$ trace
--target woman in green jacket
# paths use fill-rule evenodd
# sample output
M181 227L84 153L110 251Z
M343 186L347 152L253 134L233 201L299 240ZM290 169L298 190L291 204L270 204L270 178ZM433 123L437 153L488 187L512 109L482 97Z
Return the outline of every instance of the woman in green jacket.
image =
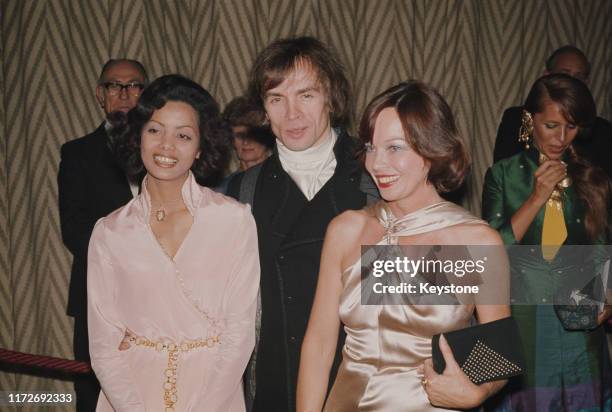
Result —
M491 408L500 411L587 411L612 410L612 384L609 354L606 345L605 331L599 326L612 315L612 308L609 304L593 318L593 327L570 331L564 327L552 304L568 277L580 273L577 266L590 261L584 253L569 257L558 249L563 245L590 245L604 243L608 222L610 185L604 173L585 162L571 143L596 115L595 103L587 87L580 81L563 74L543 76L535 82L524 104L523 123L519 139L527 146L525 151L495 164L487 171L483 193L483 216L501 235L506 245L535 245L529 248L516 248L521 251L512 257L512 313L519 324L527 362L527 370L524 375L511 381Z

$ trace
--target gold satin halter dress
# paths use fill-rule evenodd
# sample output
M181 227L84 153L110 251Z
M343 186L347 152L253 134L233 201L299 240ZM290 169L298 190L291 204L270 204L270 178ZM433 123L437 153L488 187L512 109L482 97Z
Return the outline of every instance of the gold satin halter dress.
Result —
M434 334L468 327L474 310L474 305L380 305L370 306L361 304L361 263L359 259L342 273L343 290L340 298L339 315L347 335L343 351L343 360L324 408L324 412L373 411L381 412L424 411L439 411L444 410L431 405L416 370L426 359L431 357L431 339ZM441 202L423 208L397 219L390 212L382 202L373 207L377 217L386 230L386 235L378 244L398 244L399 237L420 234L459 224L487 224L451 202Z

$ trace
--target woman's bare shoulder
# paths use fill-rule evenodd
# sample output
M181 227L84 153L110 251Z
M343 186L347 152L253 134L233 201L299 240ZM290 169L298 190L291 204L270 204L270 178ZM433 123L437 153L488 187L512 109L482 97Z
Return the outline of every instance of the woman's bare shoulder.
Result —
M361 245L374 244L382 237L384 230L370 210L351 210L343 212L332 220L328 227L325 241L328 248L332 248L334 254L339 260L340 266L343 270L358 259L361 254Z
M458 241L454 244L475 245L503 245L503 241L497 231L493 229L487 224L483 222L483 224L461 224L451 227L448 232L453 241Z
M369 222L370 223L375 218L367 212L363 210L348 210L333 218L327 229L327 236L342 240L353 239L357 239Z

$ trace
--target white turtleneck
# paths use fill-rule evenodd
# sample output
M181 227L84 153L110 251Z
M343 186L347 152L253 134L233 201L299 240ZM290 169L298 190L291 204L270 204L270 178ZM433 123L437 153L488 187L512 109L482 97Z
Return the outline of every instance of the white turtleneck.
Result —
M337 140L337 136L332 128L330 135L318 144L303 151L292 151L282 144L280 140L276 140L280 162L283 168L293 180L308 200L312 200L316 194L333 175L337 163L333 149Z

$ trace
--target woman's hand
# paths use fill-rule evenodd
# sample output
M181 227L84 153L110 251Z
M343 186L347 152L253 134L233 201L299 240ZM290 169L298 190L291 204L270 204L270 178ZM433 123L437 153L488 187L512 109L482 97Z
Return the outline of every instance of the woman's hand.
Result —
M130 338L131 338L135 335L128 329L126 329L124 336L122 340L119 345L118 349L121 351L128 350L131 346L129 342L130 342Z
M532 197L541 207L549 198L556 185L564 179L567 175L567 166L564 162L557 160L547 160L539 166L534 175L535 181Z
M534 175L534 185L532 193L516 212L512 215L511 220L512 231L517 242L520 242L538 213L549 198L556 185L567 176L566 164L557 160L548 160L538 167Z
M603 311L598 314L597 319L597 325L600 325L604 323L609 319L612 317L612 305L605 305Z
M431 404L438 407L466 409L478 406L484 402L488 395L488 392L485 387L474 384L461 369L455 359L451 349L447 343L445 336L441 334L439 344L441 352L446 363L446 367L443 374L437 374L433 368L432 359L427 359L422 367L423 376L422 383Z

